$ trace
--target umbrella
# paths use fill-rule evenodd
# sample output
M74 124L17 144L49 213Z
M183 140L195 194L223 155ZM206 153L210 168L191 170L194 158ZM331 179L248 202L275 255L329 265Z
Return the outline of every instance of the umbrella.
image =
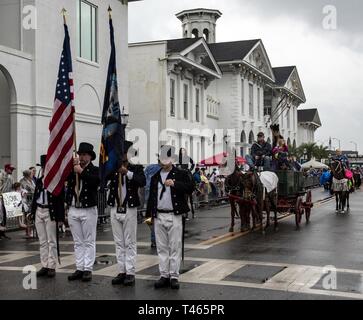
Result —
M227 156L228 158L228 153L224 152L219 154L218 154L203 160L199 163L203 166L209 167L214 166L218 166L225 163ZM242 156L238 156L237 155L236 160L239 165L247 163L246 162L246 161Z
M302 165L303 170L304 169L308 169L312 167L312 168L317 169L322 169L327 168L325 169L329 168L328 166L320 162L313 160L311 160L307 162Z

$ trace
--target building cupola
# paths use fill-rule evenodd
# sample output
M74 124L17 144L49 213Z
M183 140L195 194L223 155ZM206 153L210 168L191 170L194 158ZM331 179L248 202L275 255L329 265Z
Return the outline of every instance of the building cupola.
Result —
M183 33L182 37L185 38L204 37L207 43L216 43L216 21L223 15L219 10L207 9L200 8L196 9L185 10L175 15L182 23L182 27Z

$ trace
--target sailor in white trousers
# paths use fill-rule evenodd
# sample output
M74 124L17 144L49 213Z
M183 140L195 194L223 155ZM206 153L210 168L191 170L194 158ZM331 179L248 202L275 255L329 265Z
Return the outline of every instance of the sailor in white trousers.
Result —
M81 280L85 282L92 280L92 273L96 255L96 236L98 215L97 202L99 182L99 169L93 165L91 161L95 160L96 155L91 144L85 143L81 143L78 152L78 156L74 160L74 173L71 174L68 180L66 197L66 201L69 207L68 221L73 237L76 262L76 271L68 277L68 281ZM78 186L76 182L76 175L78 175Z
M56 198L44 188L44 170L46 162L46 155L41 155L40 162L42 175L37 179L31 209L31 215L35 221L35 225L39 239L41 264L42 268L36 273L37 277L47 277L52 278L56 275L57 259L58 254L57 249L57 222L63 223L65 218L64 193L64 189Z
M182 215L174 215L174 213L161 213L159 209L158 216L154 219L156 243L159 260L159 269L161 277L165 278L178 279L179 277L179 272L182 255L182 234L183 230L182 221Z
M117 213L117 208L111 208L111 222L113 235L115 243L117 263L118 263L120 277L124 278L123 284L128 285L129 281L130 280L126 280L127 275L134 280L135 272L136 268L137 246L137 241L136 237L137 233L137 208L128 209L127 214ZM116 280L111 283L118 284Z
M174 289L179 289L179 271L182 255L182 237L183 229L182 216L190 211L187 201L186 195L191 194L194 186L192 181L185 172L177 168L173 165L178 157L175 153L175 148L172 146L162 146L159 158L159 162L161 169L152 177L150 185L150 192L146 215L152 217L154 222L157 251L159 258L159 269L161 277L154 285L156 289L167 287Z
M122 284L126 286L131 286L135 284L136 259L137 253L137 209L140 205L139 193L139 189L145 186L146 182L143 167L139 165L132 165L128 163L127 154L135 154L135 150L131 148L133 142L125 141L124 147L125 153L122 165L117 173L113 177L110 182L110 192L107 204L111 206L111 223L116 249L116 256L119 268L119 273L112 281L113 285ZM121 202L120 199L120 192L121 194Z

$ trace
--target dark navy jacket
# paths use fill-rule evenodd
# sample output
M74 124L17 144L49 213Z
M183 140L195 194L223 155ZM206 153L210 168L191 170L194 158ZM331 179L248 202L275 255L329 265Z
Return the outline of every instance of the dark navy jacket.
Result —
M144 187L146 184L146 179L142 165L129 165L128 168L129 171L133 172L133 177L130 181L126 176L126 196L124 201L123 206L127 206L130 208L136 208L140 206L140 201L138 191L138 189ZM119 181L119 173L113 175L109 185L110 191L107 203L111 207L115 206L116 200L119 206L120 202L118 193Z
M173 166L172 170L169 173L166 180L170 179L174 180L174 187L170 187L172 200L173 210L175 215L180 215L186 213L190 211L187 201L186 195L191 194L194 189L194 182L181 170ZM148 201L146 215L148 217L157 217L158 195L158 187L160 176L161 169L151 179L149 199Z
M98 194L98 190L100 182L99 173L99 168L90 163L83 171L81 175L79 175L79 181L81 190L80 195L80 204L82 208L88 208L93 207L97 205ZM71 207L72 202L75 197L76 173L72 172L69 177L67 181L66 202Z

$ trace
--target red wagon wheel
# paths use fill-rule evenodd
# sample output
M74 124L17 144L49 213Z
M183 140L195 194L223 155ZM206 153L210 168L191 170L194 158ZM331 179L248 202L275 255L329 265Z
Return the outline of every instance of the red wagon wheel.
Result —
M301 220L303 213L303 206L302 208L303 202L301 197L298 197L296 201L295 208L295 216L296 228L299 229L301 221Z
M309 223L310 219L311 209L313 205L312 200L312 193L310 189L307 193L306 197L305 206L305 213L306 223Z

